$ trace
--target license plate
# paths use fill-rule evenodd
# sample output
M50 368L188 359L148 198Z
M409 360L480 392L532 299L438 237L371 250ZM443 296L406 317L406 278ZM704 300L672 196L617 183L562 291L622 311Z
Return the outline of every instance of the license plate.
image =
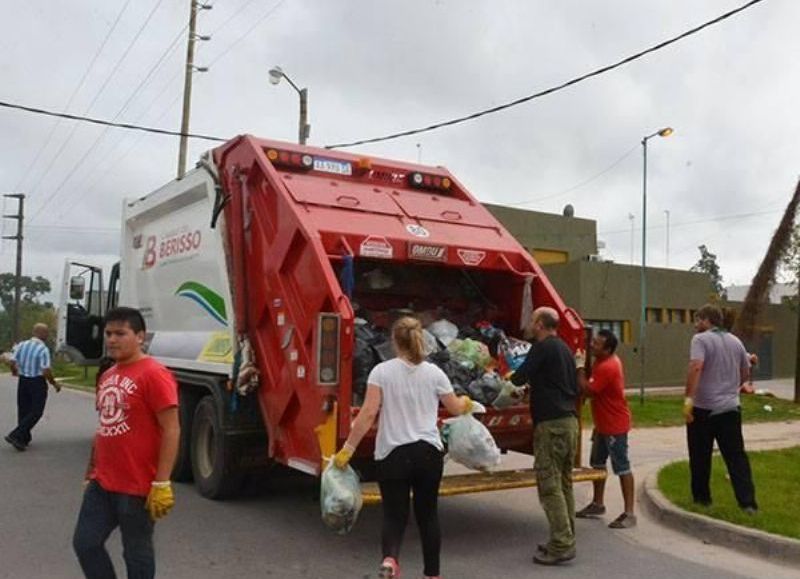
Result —
M341 175L345 175L349 176L352 175L352 167L350 163L327 159L319 158L314 158L313 170L316 170Z

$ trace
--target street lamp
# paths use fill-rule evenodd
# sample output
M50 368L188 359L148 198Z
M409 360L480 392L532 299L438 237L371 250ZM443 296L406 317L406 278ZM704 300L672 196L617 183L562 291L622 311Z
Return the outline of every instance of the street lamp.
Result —
M663 137L668 137L675 131L670 127L666 127L644 137L641 142L643 149L643 177L642 200L642 245L641 268L641 304L639 338L639 350L641 366L640 383L640 403L644 403L645 373L645 347L646 325L646 307L647 303L646 284L646 236L647 214L647 144L648 140L656 136Z
M274 85L278 85L283 77L299 95L300 103L299 118L298 141L301 145L305 145L307 139L310 134L310 126L307 122L307 102L308 92L306 88L300 89L279 66L274 66L269 72L269 82Z

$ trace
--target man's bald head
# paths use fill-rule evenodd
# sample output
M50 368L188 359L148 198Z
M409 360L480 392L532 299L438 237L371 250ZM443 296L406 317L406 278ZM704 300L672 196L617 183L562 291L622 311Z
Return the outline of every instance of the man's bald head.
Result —
M552 331L558 329L559 319L558 311L550 307L543 306L535 309L532 315L532 323L535 324L539 321L544 329Z
M46 340L49 334L49 329L47 325L43 323L38 323L33 326L32 333L33 336L42 340Z

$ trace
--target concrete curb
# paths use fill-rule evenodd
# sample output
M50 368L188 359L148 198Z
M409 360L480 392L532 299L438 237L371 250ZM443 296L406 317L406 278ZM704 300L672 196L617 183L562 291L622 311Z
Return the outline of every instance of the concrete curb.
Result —
M693 536L708 544L714 544L766 558L786 565L800 566L800 540L783 537L758 530L744 527L681 509L670 502L660 491L657 484L658 470L647 477L643 490L644 503L650 515L660 523Z

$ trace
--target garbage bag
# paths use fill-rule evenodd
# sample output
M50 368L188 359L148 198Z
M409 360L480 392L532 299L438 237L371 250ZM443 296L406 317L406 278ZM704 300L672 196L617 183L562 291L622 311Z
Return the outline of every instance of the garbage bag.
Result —
M357 474L349 465L344 469L338 469L331 460L323 472L321 479L321 491L320 500L322 520L327 527L339 534L346 534L353 528L363 503L359 478Z
M457 339L451 342L447 348L450 351L451 359L465 367L471 369L476 368L482 371L492 362L487 346L481 342L470 339L461 340Z
M446 347L448 347L452 341L456 339L459 331L457 326L451 322L445 319L441 319L434 322L427 327L427 330L441 342Z
M468 394L467 389L468 385L480 375L481 371L473 367L466 367L453 360L448 350L442 350L430 354L427 359L444 371L448 378L451 382L457 394Z
M360 406L365 396L368 376L375 365L379 362L379 358L370 344L359 336L357 331L354 346L353 371L353 401L356 406Z
M499 348L500 354L504 357L509 369L515 371L522 365L532 345L528 342L511 337L500 343Z
M437 341L436 337L427 330L423 329L423 336L425 347L425 355L427 356L431 354L439 351L442 349L439 341Z
M525 387L518 387L509 381L501 380L501 389L497 396L492 403L495 408L500 409L512 406L521 403L524 397Z
M445 420L442 435L447 444L449 458L473 470L487 471L499 464L501 459L500 451L495 442L489 430L471 414L466 414L458 417ZM473 412L485 412L485 408L477 403Z
M472 399L484 404L493 404L502 389L503 383L502 379L495 372L488 372L483 374L474 380L468 385L467 390Z

